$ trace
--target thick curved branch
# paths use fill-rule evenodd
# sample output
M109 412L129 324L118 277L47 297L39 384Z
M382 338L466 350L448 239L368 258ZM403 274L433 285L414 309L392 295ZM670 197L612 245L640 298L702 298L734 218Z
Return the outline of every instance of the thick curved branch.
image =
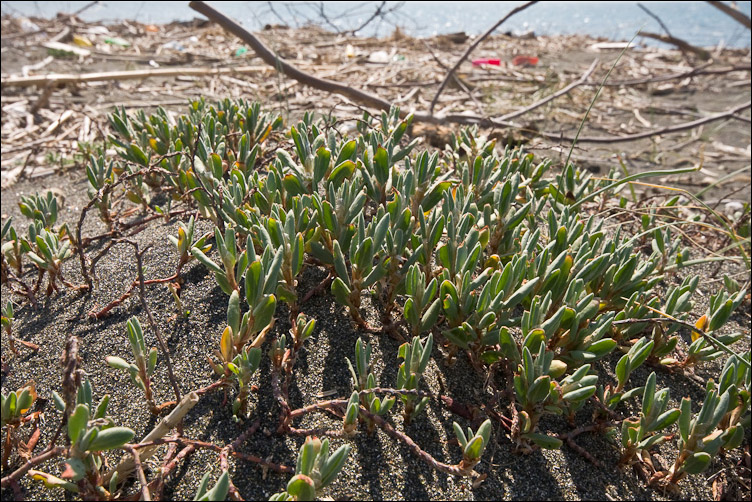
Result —
M675 46L684 52L691 52L693 53L703 60L708 60L712 57L709 52L701 48L696 47L690 44L685 41L669 35L665 35L642 31L637 34L643 37L651 38Z
M276 55L259 39L249 31L233 20L229 18L203 1L191 1L189 6L232 33L251 46L256 53L264 62L276 68L287 76L312 87L341 94L369 106L383 110L389 110L391 103L375 95L353 88L341 83L313 76L300 70Z
M537 1L530 1L514 9L473 42L466 50L463 54L449 71L445 77L431 102L429 109L429 113L433 113L436 102L447 84L449 80L461 64L478 45L503 23L514 15L537 3Z
M720 10L742 24L748 29L752 29L752 23L751 19L742 13L735 9L727 5L720 1L708 1L708 3Z

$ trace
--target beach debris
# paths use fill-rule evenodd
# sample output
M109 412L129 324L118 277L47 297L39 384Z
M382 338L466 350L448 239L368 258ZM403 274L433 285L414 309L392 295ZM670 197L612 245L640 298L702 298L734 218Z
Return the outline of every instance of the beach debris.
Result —
M59 54L66 55L74 55L84 57L91 55L91 51L87 49L73 45L63 43L54 41L43 42L42 46L50 50L53 55Z
M93 43L87 38L85 36L77 35L73 35L72 38L73 43L79 46L80 47L93 47Z
M535 66L540 60L536 57L528 56L524 56L520 55L513 58L511 63L515 66Z
M501 65L501 61L500 59L488 58L479 58L481 59L476 59L472 60L472 64L475 66L486 65L492 65L499 66Z
M108 37L104 39L104 42L111 45L123 47L128 47L132 44L126 40L122 38L118 37Z

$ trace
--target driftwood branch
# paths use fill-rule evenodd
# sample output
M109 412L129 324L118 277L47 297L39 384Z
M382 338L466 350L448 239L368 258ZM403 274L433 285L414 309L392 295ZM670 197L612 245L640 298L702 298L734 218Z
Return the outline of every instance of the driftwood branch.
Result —
M709 60L711 56L709 52L701 48L696 47L678 38L668 35L664 35L642 31L642 30L637 34L640 36L654 39L675 46L684 52L691 52L698 56L701 60Z
M150 77L202 76L208 76L230 74L236 74L255 73L272 71L268 66L242 66L230 68L179 68L127 71L99 72L80 74L54 74L38 76L20 77L9 77L0 79L1 87L12 86L20 87L29 86L48 86L52 87L63 84L96 82L103 81L114 81L134 79L142 79Z
M735 114L743 110L751 108L752 102L748 102L719 113L693 121L670 126L663 127L642 133L612 137L579 137L577 142L602 143L612 143L637 140L659 135L673 133L693 129L702 125L708 123L728 118L734 118ZM545 134L552 139L558 138L567 141L573 141L575 137L563 137L555 135L549 135Z
M202 1L191 1L189 6L232 33L251 46L256 53L264 62L277 69L289 77L309 86L323 90L343 95L372 107L382 110L389 110L391 103L375 95L353 88L341 83L313 76L300 70L275 54L259 39L249 31L236 22Z
M740 105L719 113L693 121L660 128L642 133L620 136L604 136L586 137L580 136L576 142L600 143L604 144L638 140L658 135L679 132L695 128L708 123L724 119L745 119L735 114L752 106L752 101ZM448 121L465 125L478 125L486 127L492 127L496 126L522 128L518 125L478 116L462 115L451 115L444 118ZM560 133L544 132L536 132L536 134L549 139L560 141L574 141L574 136L566 136Z
M165 436L171 429L175 427L198 401L199 397L194 391L185 396L171 413L160 421L155 428L141 441L144 443L155 441ZM115 467L109 471L104 476L104 482L108 483L115 472L119 473L119 480L124 480L136 467L133 457L129 455L125 458ZM144 461L152 456L157 451L157 446L152 446L141 451L139 455L140 460Z
M739 71L752 71L752 67L745 65L734 65L729 67L715 68L708 68L713 62L707 62L692 69L682 72L641 79L637 79L617 80L603 83L595 81L588 81L582 85L594 86L615 87L637 85L662 82L690 77L698 75L713 74L713 75L724 74Z
M466 50L449 71L445 77L431 102L428 112L432 113L440 95L446 86L449 80L462 63L476 47L503 23L516 14L537 3L535 0L524 4L514 9L473 42Z
M749 29L752 29L752 23L751 19L739 11L732 7L720 1L708 1L708 3L720 10L740 23Z

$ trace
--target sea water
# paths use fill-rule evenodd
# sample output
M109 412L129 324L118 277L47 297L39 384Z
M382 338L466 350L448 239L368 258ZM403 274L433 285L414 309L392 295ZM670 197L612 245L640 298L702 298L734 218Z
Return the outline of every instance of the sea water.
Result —
M541 2L516 15L499 28L497 32L527 33L542 35L583 34L617 40L628 40L640 29L656 33L664 32L658 23L634 2ZM524 2L504 1L496 2L459 1L451 2L386 2L384 10L389 12L369 23L358 35L367 36L387 36L398 26L406 33L413 36L426 36L463 31L471 35L483 33L509 11ZM268 24L283 24L296 27L312 22L332 30L351 30L366 22L382 2L263 2L213 1L212 5L253 30L257 30ZM640 2L663 21L673 36L698 46L713 46L750 47L749 30L705 1L691 2ZM202 16L188 7L188 2L135 1L129 2L114 2L102 1L81 13L82 19L92 22L130 19L144 23L163 23L188 20ZM87 1L28 2L3 1L1 13L52 18L60 11L71 13L91 3ZM735 2L741 12L750 17L750 2ZM661 45L654 40L643 39L646 45Z

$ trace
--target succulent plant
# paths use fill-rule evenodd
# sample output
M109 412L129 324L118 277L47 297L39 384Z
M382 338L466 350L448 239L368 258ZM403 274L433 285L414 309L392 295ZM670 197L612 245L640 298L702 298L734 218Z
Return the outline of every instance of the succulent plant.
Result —
M287 485L286 491L276 494L269 500L315 500L321 490L332 482L345 464L351 448L348 444L342 446L333 453L329 454L329 439L320 440L316 437L308 436L300 449L294 476L290 480Z
M64 469L59 478L44 472L33 470L29 471L30 477L44 482L47 487L61 487L76 493L86 492L87 496L107 498L109 494L102 484L102 468L105 460L102 452L120 448L131 440L136 435L132 429L115 425L113 419L106 414L110 396L106 394L95 408L92 399L92 387L87 378L78 388L74 406L67 420L67 434L72 446L67 451L67 457L64 463ZM59 411L65 411L65 404L61 397L53 393L54 402Z
M417 390L421 379L430 359L433 346L433 335L429 334L427 338L423 341L418 337L413 337L412 342L406 342L400 346L398 357L404 361L399 368L397 379L397 388L408 390ZM405 407L404 412L406 422L410 423L413 417L422 411L429 400L428 396L420 398L412 394L403 394L400 397Z
M644 387L641 412L638 418L633 420L625 419L622 423L622 445L624 449L620 463L630 463L635 456L647 451L652 447L669 440L671 436L661 435L660 431L668 427L677 421L681 413L678 408L667 409L670 392L667 387L656 392L656 376L654 371L648 378Z
M127 321L127 334L130 346L135 362L131 363L117 356L105 356L105 361L110 367L128 372L131 382L143 391L150 410L153 414L158 414L162 407L158 406L155 402L152 387L152 378L156 366L158 355L157 347L153 347L147 351L143 331L138 318L134 316Z
M46 229L42 229L38 234L34 230L35 238L33 242L36 244L34 251L29 251L27 255L32 262L38 267L41 276L46 272L48 276L48 282L47 293L48 297L53 291L59 291L58 281L67 284L62 275L62 263L72 255L69 241L65 241L61 242L57 235Z
M358 338L355 345L355 366L348 358L347 361L355 391L353 395L359 394L359 403L373 414L378 415L384 415L390 411L396 401L396 397L379 398L375 394L362 392L376 387L376 379L370 368L371 350L371 343L364 344L361 338ZM370 431L373 431L374 425L371 420L366 419ZM351 398L351 403L348 407L348 411L354 412L349 409L353 406L357 406L357 401L353 404Z
M226 319L209 362L218 380L187 399L221 388L238 424L248 418L251 383L268 355L272 390L281 411L278 433L302 433L290 424L303 414L327 409L341 416L341 428L324 433L349 438L378 427L437 469L460 476L480 476L474 469L491 442L492 422L479 415L483 410L507 429L514 446L526 453L539 448L558 449L580 431L555 435L546 429L545 415L564 415L571 421L589 403L596 405L588 429L616 437L621 426L622 464L644 467L655 445L673 445L670 427L679 422L678 456L671 469L654 473L652 482L671 488L687 475L702 472L722 450L740 446L750 422L750 355L734 353L733 344L744 335L726 333L724 326L747 297L746 287L728 277L702 317L689 322L700 277L692 274L680 281L672 273L692 263L677 228L684 223L677 196L659 205L621 197L620 207L644 211L640 233L627 235L630 225L618 225L582 206L599 196L602 207L623 188L625 178L602 180L568 162L559 172L547 175L552 165L519 148L500 149L475 126L457 131L443 152L414 152L419 140L406 138L413 116L395 108L357 122L357 137L342 137L331 120L317 120L311 112L283 132L279 114L263 112L260 104L226 99L211 105L202 98L192 100L186 113L176 117L161 108L149 115L119 108L109 118L116 157L90 155L86 169L91 207L97 207L112 236L123 237L125 228L141 228L119 219L135 210L114 211L124 197L156 217L192 216L177 222L177 235L168 236L178 254L176 276L151 283L172 281L193 258L209 269L227 299ZM53 391L52 399L64 416L70 448L54 446L48 452L65 456L63 473L56 477L33 467L28 474L51 488L61 487L86 499L117 499L118 476L104 471L106 452L117 448L154 454L158 444L170 443L169 460L151 481L139 480L143 492L161 484L171 469L195 447L218 451L222 473L210 489L210 471L202 478L194 500L239 498L227 471L229 455L284 472L288 468L235 450L252 426L236 441L220 447L166 432L179 422L166 417L142 445L129 445L135 433L107 416L108 395L95 407L89 381L76 385L83 373L74 359L67 361L63 387L66 401ZM301 313L310 294L326 289L349 313L358 331L410 340L399 347L395 389L380 387L374 374L373 339L357 338L354 359L347 361L353 385L348 398L312 403L292 411L289 394L303 350L336 334L326 324L323 338L314 336L318 320ZM442 463L389 423L388 412L401 400L407 425L426 408L430 395L420 386L433 354L434 335L440 337L449 364L462 357L492 385L496 369L508 376L511 419L490 402L484 407L462 406L450 396L439 396L449 409L479 428L452 426L463 457L456 466ZM2 226L2 280L12 294L33 298L47 273L49 295L64 285L63 264L77 246L65 225L57 228L59 203L52 192L21 198L20 211L31 219L27 235L20 236L9 217ZM299 452L294 476L272 500L314 500L347 463L350 444L329 453L329 440L307 437ZM643 381L639 366L666 366L676 374L728 354L717 384L710 380L699 413L692 414L690 399L671 409L668 389L656 390L656 372ZM148 348L139 320L132 316L126 327L133 360L108 355L106 364L127 372L155 415L165 406L155 404L153 384L158 352ZM41 416L29 411L36 397L33 385L2 395L3 426L11 445L17 444L19 427ZM298 296L305 268L320 266L328 275L305 299ZM3 307L3 325L14 353L13 327L15 303ZM38 269L37 283L24 294L24 256ZM382 327L374 327L361 299L370 293ZM615 382L592 371L595 361L614 365ZM642 396L636 415L621 419L625 401ZM83 276L99 258L86 257L87 238L79 251ZM684 358L679 332L688 327L692 342ZM201 236L195 231L200 219L212 221L213 231ZM260 375L259 388L267 392L267 375ZM278 305L287 318L275 325ZM182 313L174 283L169 285ZM4 465L13 449L3 449ZM179 201L186 209L170 210ZM167 351L167 370L174 381Z
M475 434L468 426L466 434L457 422L453 422L454 432L459 444L463 451L463 458L460 464L460 469L464 471L469 472L479 462L483 452L489 443L492 426L491 421L487 419L479 427Z
M224 471L214 486L210 490L208 487L210 472L207 472L202 478L197 491L193 499L195 501L225 501L229 490L229 484L230 480L228 472Z
M209 252L212 246L205 241L211 236L210 232L199 237L195 237L195 218L191 216L187 225L182 222L178 222L178 237L170 236L167 237L175 246L179 254L178 271L186 264L195 257L190 251L195 248L205 255Z

